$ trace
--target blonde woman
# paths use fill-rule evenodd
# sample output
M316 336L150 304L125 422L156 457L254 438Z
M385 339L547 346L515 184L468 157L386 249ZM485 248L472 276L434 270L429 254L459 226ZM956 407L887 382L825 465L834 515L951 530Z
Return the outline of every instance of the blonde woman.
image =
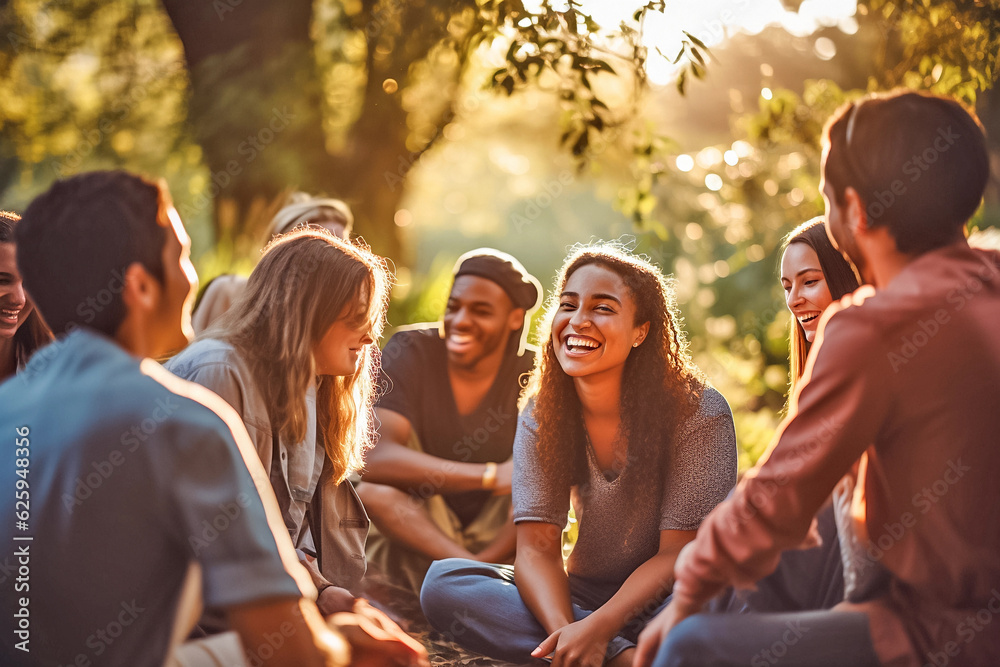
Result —
M354 606L354 596L348 591L357 586L365 572L364 546L370 522L347 476L362 466L363 454L373 441L372 407L379 353L374 341L379 337L385 318L390 280L384 261L365 249L318 229L300 229L275 238L265 250L246 287L231 309L202 337L166 365L174 373L208 387L230 403L242 417L270 479L294 545L317 585L319 609L328 615Z

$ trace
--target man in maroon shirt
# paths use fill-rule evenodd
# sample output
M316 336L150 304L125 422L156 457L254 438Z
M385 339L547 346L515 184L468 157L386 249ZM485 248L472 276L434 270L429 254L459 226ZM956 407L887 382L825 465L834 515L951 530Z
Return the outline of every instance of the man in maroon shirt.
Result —
M954 100L908 92L866 98L839 111L826 127L822 187L832 237L870 283L827 310L790 412L770 449L729 499L710 514L676 562L673 602L641 635L635 665L822 665L963 666L1000 664L1000 401L1000 253L971 249L964 237L965 224L979 206L990 169L984 136L979 122ZM813 516L840 480L860 458L859 488L851 508L860 549L855 563L866 585L833 611L739 616L700 614L704 604L725 586L748 587L775 569L781 550L809 545Z

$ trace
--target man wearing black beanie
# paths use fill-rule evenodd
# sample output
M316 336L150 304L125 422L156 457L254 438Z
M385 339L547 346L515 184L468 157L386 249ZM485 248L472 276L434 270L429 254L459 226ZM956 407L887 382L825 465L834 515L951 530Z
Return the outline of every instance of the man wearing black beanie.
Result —
M394 334L382 353L383 394L376 405L380 440L370 454L359 492L374 526L368 541L368 563L380 573L417 592L432 560L458 556L490 562L508 562L514 554L515 534L510 515L512 452L522 377L531 371L535 351L525 344L530 315L541 302L541 286L513 256L484 247L464 254L455 265L454 278L442 324L416 325Z

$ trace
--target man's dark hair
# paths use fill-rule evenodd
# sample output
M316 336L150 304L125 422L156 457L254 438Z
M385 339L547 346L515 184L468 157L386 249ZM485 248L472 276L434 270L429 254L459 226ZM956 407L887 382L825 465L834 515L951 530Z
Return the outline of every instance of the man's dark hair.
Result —
M901 252L919 254L951 243L961 238L963 227L979 206L989 175L989 161L983 128L975 116L954 99L908 91L870 96L841 108L828 123L824 140L829 149L823 174L833 189L837 203L843 206L846 187L853 187L862 198L870 227L887 226Z
M122 297L125 268L137 261L162 284L164 277L162 254L167 237L169 196L164 188L143 178L121 171L97 171L58 181L31 203L15 230L18 263L26 289L54 333L60 334L78 326L86 326L113 337L127 314Z

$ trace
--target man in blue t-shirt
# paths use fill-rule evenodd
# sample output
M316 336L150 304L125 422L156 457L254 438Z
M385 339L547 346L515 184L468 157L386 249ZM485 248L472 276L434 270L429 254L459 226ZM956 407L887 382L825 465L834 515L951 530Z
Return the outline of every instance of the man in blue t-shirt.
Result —
M22 373L0 386L0 429L6 444L0 448L0 540L4 542L1 615L10 625L0 630L0 663L7 665L161 665L194 623L198 591L204 604L223 609L242 642L243 661L253 665L339 665L373 656L387 664L423 664L422 650L406 639L383 636L354 614L334 617L335 625L325 625L312 600L316 593L295 555L264 472L236 413L211 392L171 375L152 360L185 346L190 334L190 306L196 282L188 237L164 187L122 172L95 172L58 182L31 204L17 230L16 245L26 288L58 339L35 354Z

